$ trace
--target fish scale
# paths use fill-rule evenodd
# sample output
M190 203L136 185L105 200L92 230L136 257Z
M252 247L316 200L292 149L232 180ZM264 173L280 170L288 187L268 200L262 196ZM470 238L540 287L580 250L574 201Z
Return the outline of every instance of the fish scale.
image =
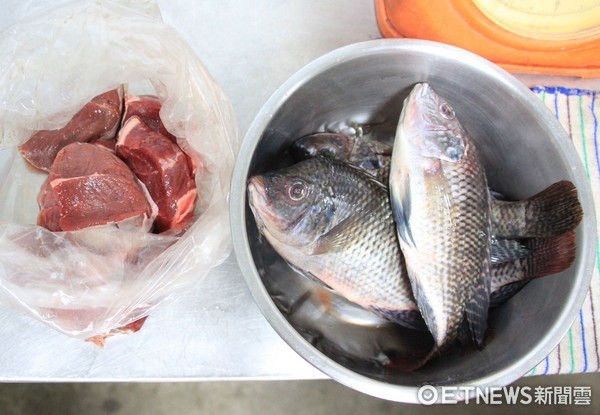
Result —
M324 282L335 288L339 286L342 292L350 292L349 288L353 289L350 300L358 303L375 304L405 304L413 299L409 287L403 281L403 271L400 266L401 260L396 237L393 231L393 220L388 206L385 191L370 181L365 182L366 192L356 192L356 172L342 165L336 165L332 177L348 177L350 180L337 180L333 186L336 195L345 195L340 209L340 215L334 226L338 226L353 215L360 212L375 199L378 203L372 214L366 215L361 223L346 229L352 235L342 249L329 251L314 258L323 269L333 270L337 268L337 272L330 271L328 280ZM306 266L308 272L320 266ZM397 277L390 279L390 274ZM376 251L382 254L375 255Z

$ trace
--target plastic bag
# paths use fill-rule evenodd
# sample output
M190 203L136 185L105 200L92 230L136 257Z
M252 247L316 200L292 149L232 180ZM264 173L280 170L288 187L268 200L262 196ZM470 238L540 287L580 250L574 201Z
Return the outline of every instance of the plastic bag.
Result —
M32 316L68 335L83 339L106 335L147 315L160 304L174 298L186 287L202 278L213 268L225 260L231 251L227 201L235 154L239 144L234 114L228 101L191 49L177 33L147 11L159 10L152 1L129 1L130 7L108 0L64 2L17 23L0 34L0 302ZM181 236L157 235L105 226L77 231L53 233L35 225L38 212L36 196L46 175L29 169L16 148L37 130L61 128L90 98L123 84L133 93L156 93L162 102L161 119L171 134L187 139L187 144L199 156L205 171L196 177L199 199L196 213L200 218Z

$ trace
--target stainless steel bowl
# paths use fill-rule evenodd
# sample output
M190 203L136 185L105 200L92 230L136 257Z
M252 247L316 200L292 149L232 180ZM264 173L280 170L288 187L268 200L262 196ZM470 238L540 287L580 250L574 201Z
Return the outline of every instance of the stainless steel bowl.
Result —
M231 222L236 255L246 281L260 309L279 335L300 355L331 378L362 392L394 401L417 402L417 390L421 385L504 386L526 374L556 346L575 318L587 292L595 258L596 230L591 190L581 162L566 133L553 116L529 90L510 75L490 62L460 49L426 41L396 39L370 41L338 49L314 61L296 73L276 91L259 112L246 136L235 167L231 195ZM291 164L285 149L297 138L330 126L362 126L380 137L393 137L403 101L414 83L428 81L439 94L450 100L460 120L479 144L491 188L513 198L525 198L564 178L576 183L584 211L584 219L577 231L577 257L573 266L562 274L533 281L508 302L490 314L488 343L482 351L458 351L411 373L395 369L391 361L432 345L430 337L383 321L337 297L333 297L313 283L295 273L259 235L246 199L246 187L249 176Z

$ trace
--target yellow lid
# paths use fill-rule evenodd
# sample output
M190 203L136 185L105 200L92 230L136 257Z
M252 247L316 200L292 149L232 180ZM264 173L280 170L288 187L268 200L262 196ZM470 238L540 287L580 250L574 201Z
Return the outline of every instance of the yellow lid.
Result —
M476 6L491 20L501 27L518 35L535 39L548 40L575 40L590 37L600 37L600 0L473 0Z

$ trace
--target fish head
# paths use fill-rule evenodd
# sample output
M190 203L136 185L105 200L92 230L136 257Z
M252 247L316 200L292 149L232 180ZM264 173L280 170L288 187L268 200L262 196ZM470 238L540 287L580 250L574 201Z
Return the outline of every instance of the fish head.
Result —
M453 108L445 99L441 97L426 83L420 83L415 85L409 96L405 101L401 116L400 124L402 128L403 143L404 151L408 151L426 158L455 163L460 162L463 158L467 151L466 132L458 120Z
M355 142L347 135L338 133L315 133L297 139L290 147L290 152L295 160L299 161L318 156L345 161L349 159Z
M249 203L261 233L269 235L284 245L297 247L311 244L331 227L335 210L335 205L332 194L333 190L319 173L319 166L314 159L310 159L279 171L262 174L251 177L248 183L248 191Z

